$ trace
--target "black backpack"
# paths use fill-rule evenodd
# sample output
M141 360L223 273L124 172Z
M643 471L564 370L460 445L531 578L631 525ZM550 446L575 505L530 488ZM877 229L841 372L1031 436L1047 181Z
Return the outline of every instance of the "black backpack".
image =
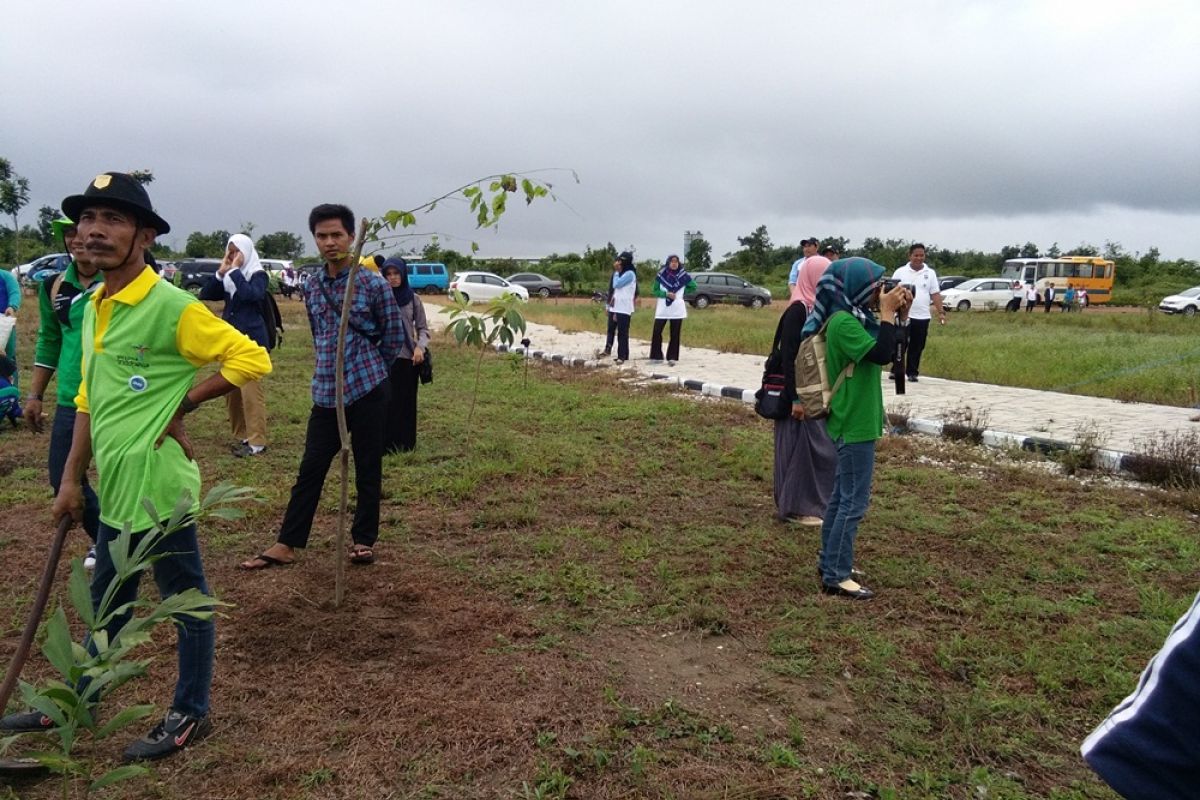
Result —
M281 315L278 306L272 293L268 291L260 304L260 311L263 317L267 333L267 351L272 351L282 343L284 327Z

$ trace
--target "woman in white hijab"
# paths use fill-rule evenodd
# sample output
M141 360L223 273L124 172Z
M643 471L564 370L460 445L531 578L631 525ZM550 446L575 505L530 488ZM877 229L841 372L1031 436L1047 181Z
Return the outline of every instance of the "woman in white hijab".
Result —
M215 275L208 280L200 295L202 300L225 300L222 318L264 348L268 348L268 331L264 308L269 279L250 237L240 233L230 237L223 260ZM265 397L261 381L253 381L227 394L226 401L233 434L238 440L233 449L234 454L240 457L259 455L267 448L267 435Z

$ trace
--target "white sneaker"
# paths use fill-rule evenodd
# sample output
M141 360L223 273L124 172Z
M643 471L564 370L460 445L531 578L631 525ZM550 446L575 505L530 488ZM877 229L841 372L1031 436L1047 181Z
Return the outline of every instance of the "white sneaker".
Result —
M90 571L95 569L96 563L96 555L95 546L89 547L89 549L83 561L83 565L85 569Z

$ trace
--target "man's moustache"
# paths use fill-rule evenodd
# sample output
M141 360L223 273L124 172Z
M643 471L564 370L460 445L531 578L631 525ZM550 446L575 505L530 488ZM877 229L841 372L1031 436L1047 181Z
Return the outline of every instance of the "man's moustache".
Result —
M95 243L89 243L85 246L85 250L91 253L100 252L110 252L115 251L115 248L110 245Z

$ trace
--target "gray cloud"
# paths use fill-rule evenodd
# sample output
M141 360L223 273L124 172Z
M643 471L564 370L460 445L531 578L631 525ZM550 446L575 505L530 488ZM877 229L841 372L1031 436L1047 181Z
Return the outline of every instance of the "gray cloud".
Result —
M152 168L154 201L180 234L256 222L258 231L302 230L308 209L316 202L341 199L363 214L418 204L470 178L500 170L561 166L577 169L583 183L552 174L563 203L513 209L498 234L472 232L468 218L449 209L422 220L464 246L474 237L489 254L532 255L612 242L655 256L680 249L683 229L703 229L719 253L736 247L736 237L765 222L778 242L825 234L917 237L952 247L988 248L1033 238L1038 243L1119 240L1134 250L1157 244L1167 255L1199 257L1193 235L1200 220L1200 9L1181 2L851 2L837 5L787 2L562 4L548 2L397 4L384 2L175 4L134 0L119 8L17 3L0 35L7 123L0 149L33 184L34 205L55 204L104 169Z

